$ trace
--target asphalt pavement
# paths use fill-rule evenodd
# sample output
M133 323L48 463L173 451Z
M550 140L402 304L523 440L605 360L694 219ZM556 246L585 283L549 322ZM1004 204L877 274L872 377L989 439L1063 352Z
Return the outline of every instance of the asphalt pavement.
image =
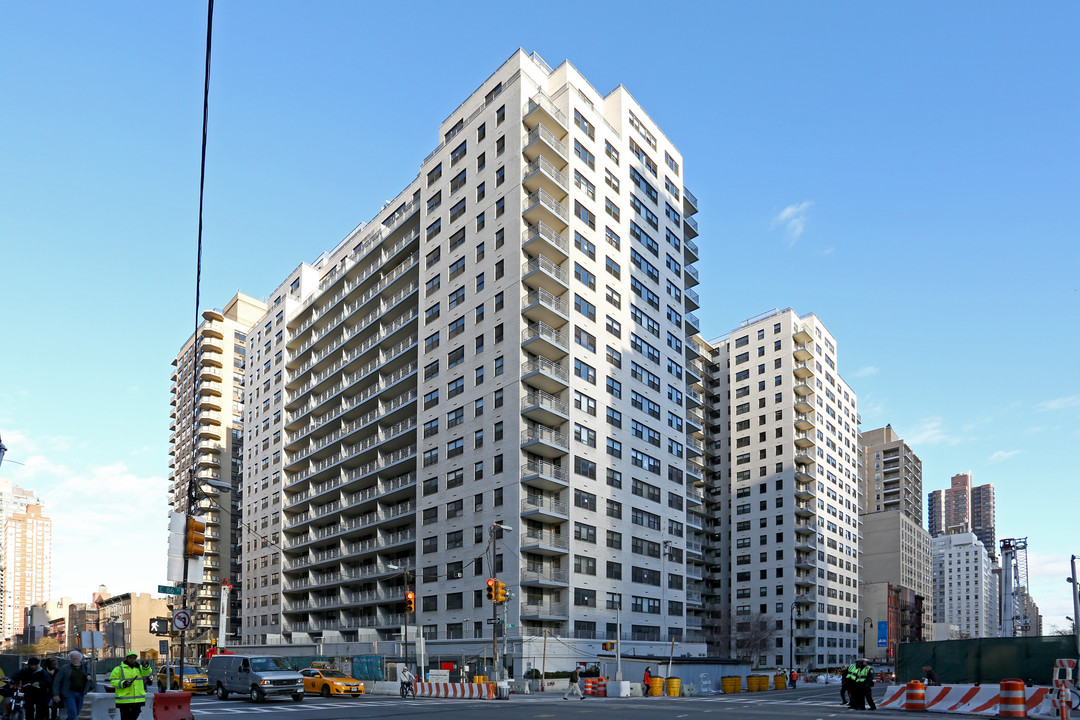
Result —
M436 715L442 720L468 720L498 715L516 720L566 720L567 716L580 716L580 720L595 720L608 717L619 720L656 720L658 713L668 720L761 719L782 717L797 720L821 720L839 717L861 717L872 713L853 711L840 705L838 686L802 685L794 690L676 698L662 697L562 699L562 693L542 693L512 696L504 701L421 698L403 700L396 696L368 695L355 698L327 698L308 696L302 703L280 698L255 705L243 697L221 701L212 696L195 696L192 702L192 710L197 720L235 718L299 720L341 720L359 718L390 717L401 720ZM910 714L889 710L877 710L872 717L910 720ZM875 699L883 695L883 685L875 688Z

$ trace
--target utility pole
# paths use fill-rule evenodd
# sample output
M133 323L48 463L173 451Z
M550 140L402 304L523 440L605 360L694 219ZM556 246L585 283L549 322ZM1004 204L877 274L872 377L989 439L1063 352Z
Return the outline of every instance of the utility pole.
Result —
M1070 560L1072 574L1068 580L1072 585L1071 589L1074 612L1074 629L1073 627L1075 637L1078 655L1080 655L1080 579L1077 575L1077 555L1072 555Z
M544 631L544 635L542 659L541 678L540 691L543 692L545 688L546 668L546 649L547 643L548 631L545 627Z
M617 613L616 633L617 635L615 642L616 660L616 672L615 681L623 681L621 662L621 600L622 594L619 593L616 607Z
M501 680L501 669L498 651L498 636L499 632L498 619L498 603L493 600L492 605L492 616L493 666L496 681ZM495 581L494 589L498 589L498 580L495 559L495 543L497 530L513 531L511 528L495 521L489 529L489 550L491 573L491 578Z

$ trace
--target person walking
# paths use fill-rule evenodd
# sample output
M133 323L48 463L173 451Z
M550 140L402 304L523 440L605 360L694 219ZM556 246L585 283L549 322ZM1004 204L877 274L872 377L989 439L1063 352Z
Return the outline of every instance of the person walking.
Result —
M850 705L849 697L852 686L853 680L858 668L858 661L851 663L848 667L841 672L841 705Z
M576 666L571 672L569 678L569 684L566 692L563 698L564 700L569 699L569 695L576 693L583 701L585 698L579 686L580 676L578 668Z
M117 665L109 675L109 680L115 690L115 702L120 714L120 720L138 720L146 698L145 679L153 673L147 661L140 662L136 651L129 651L121 664Z
M62 705L66 710L68 718L77 718L81 710L85 694L94 690L95 682L88 670L83 664L83 655L78 651L71 651L68 655L69 663L59 670L54 680L52 693L54 702Z
M11 682L21 684L24 693L25 720L47 720L48 714L48 701L51 696L51 679L40 666L40 660L36 657L29 657L26 666L22 668L12 677Z
M47 694L47 716L48 720L59 720L59 704L55 697L55 691L54 689L56 677L58 670L55 658L47 658L43 663L43 670L49 677L49 691Z
M792 669L790 675L790 685L791 689L795 689L797 685L798 673L796 669Z
M924 666L922 670L928 686L940 686L940 682L936 674L930 666Z
M649 696L651 691L652 678L651 673L651 666L647 666L645 669L643 679L643 687L642 696Z

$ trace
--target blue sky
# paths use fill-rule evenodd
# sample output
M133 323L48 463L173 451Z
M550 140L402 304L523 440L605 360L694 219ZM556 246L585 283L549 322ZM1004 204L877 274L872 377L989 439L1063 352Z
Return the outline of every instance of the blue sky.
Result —
M1077 197L1080 180L1080 58L1074 37L1080 14L1076 3L671 3L464 3L352 3L218 2L215 15L202 286L204 305L220 307L237 290L263 298L290 269L330 248L412 179L437 140L437 124L520 45L554 65L568 58L602 93L624 83L684 154L686 182L701 201L702 332L719 336L743 319L778 306L819 314L837 337L843 374L859 393L864 430L891 422L922 458L927 492L963 470L997 486L999 537L1029 537L1034 593L1050 625L1070 613L1067 555L1080 550L1074 531L1080 392L1076 382L1080 340L1070 326L1080 300ZM206 8L197 3L54 3L9 4L0 33L0 431L10 451L1 475L40 491L57 521L54 592L84 598L102 581L115 591L150 590L163 579L170 361L192 329ZM102 560L135 544L135 561L86 563L87 547Z

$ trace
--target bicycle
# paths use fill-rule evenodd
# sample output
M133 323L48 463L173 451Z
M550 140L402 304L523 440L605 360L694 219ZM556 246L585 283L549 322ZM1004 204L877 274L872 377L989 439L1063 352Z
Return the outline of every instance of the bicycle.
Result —
M25 700L23 688L20 684L12 684L5 687L3 692L4 698L1 716L2 720L24 720L25 716Z
M402 681L400 685L399 692L402 699L406 699L411 692L412 699L416 697L414 683L411 681Z

